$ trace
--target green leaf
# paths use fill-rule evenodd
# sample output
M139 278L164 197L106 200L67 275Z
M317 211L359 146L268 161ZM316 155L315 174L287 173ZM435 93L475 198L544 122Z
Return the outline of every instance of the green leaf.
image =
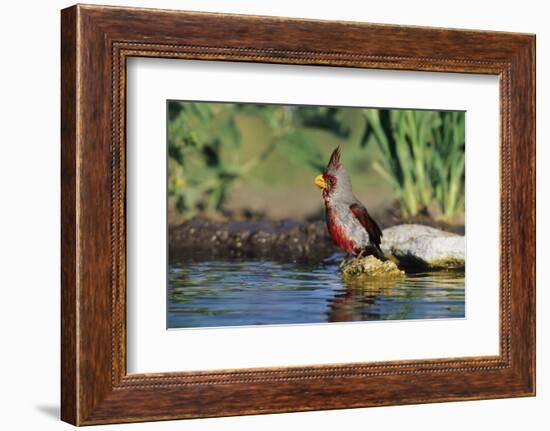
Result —
M319 172L325 169L326 163L318 145L302 130L296 130L281 138L277 144L277 151L285 156L290 161L300 166L305 166L317 172Z

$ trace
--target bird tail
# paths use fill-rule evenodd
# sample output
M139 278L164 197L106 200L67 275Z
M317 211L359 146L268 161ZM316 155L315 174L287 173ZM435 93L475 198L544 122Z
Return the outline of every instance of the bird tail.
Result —
M386 258L379 244L376 244L375 248L376 248L377 253L377 257L381 260L386 260Z
M387 260L379 244L371 244L362 249L359 255L356 254L355 256L361 256L365 257L371 255L383 261Z

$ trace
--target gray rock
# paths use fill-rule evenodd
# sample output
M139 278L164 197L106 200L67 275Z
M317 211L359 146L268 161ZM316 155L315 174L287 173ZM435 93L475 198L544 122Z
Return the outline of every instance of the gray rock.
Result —
M381 247L386 255L397 260L400 265L434 269L457 269L464 268L465 262L465 237L426 226L413 224L406 224L384 229Z

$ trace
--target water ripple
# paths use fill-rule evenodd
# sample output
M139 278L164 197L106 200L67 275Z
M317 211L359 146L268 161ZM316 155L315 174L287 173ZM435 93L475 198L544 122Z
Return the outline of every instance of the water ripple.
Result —
M169 265L168 278L168 328L210 327L252 325L418 319L449 318L464 318L465 300L464 273L420 273L408 275L405 279L394 282L363 282L359 284L345 284L338 271L337 260L333 259L316 264L285 263L269 261L221 261L193 262Z

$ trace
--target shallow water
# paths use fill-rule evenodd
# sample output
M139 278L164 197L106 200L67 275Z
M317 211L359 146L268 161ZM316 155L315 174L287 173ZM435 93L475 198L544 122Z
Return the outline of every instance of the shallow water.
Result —
M363 282L354 284L344 283L338 270L339 256L314 264L292 263L268 261L213 261L170 264L168 276L168 328L212 327L251 325L393 320L444 318L464 318L465 302L464 273L446 272L408 274L405 279L395 282Z

